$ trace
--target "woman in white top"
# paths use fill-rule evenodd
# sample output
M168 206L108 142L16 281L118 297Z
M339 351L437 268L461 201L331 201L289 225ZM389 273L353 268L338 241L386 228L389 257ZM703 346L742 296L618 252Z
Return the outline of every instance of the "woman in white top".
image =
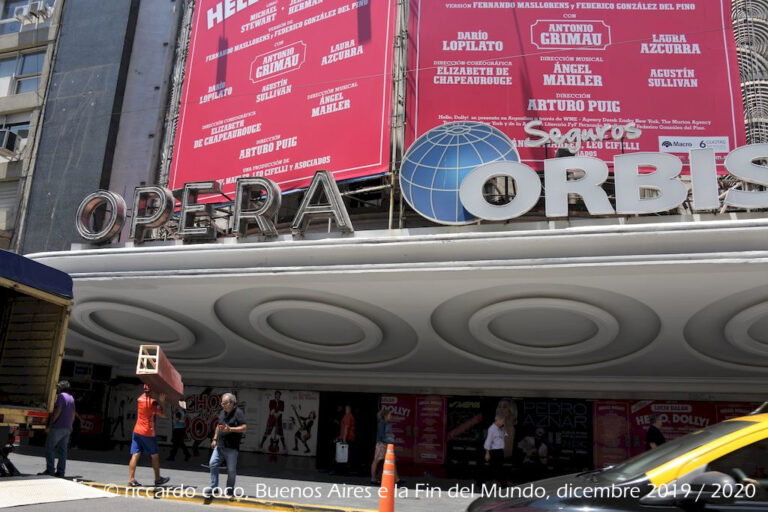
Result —
M503 486L507 486L507 481L503 469L506 432L504 430L504 415L497 412L494 423L490 425L484 445L485 451L485 460L490 466L490 473L491 479Z

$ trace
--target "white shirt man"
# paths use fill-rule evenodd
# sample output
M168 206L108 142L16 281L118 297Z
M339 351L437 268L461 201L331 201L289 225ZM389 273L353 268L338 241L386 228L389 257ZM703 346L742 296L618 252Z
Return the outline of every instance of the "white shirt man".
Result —
M491 471L491 478L497 481L502 485L508 485L503 471L504 455L505 438L507 434L503 429L504 425L504 417L501 415L497 415L493 424L489 427L484 446L486 451L485 456L485 461L489 463Z

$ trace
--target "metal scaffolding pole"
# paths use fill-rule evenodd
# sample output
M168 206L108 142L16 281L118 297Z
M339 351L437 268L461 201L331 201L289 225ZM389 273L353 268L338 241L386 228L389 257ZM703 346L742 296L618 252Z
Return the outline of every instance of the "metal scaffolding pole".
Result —
M170 168L172 161L174 144L182 98L182 91L185 78L186 66L190 41L193 16L196 0L186 0L181 5L184 10L176 48L176 58L173 70L171 92L166 111L168 112L166 120L158 175L156 181L157 185L167 186L169 181Z
M395 210L395 196L399 194L398 184L400 164L405 148L406 82L407 60L408 25L408 0L398 0L394 41L393 70L393 85L391 134L390 179L390 194L388 228L392 230ZM398 208L398 227L402 227L402 208Z
M749 144L768 142L768 0L734 0L732 4L732 19L739 63L747 139Z

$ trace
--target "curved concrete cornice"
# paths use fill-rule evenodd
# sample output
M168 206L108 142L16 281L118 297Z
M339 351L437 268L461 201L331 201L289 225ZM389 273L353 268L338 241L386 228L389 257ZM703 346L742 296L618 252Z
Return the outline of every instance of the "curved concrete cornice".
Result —
M31 255L34 259L68 272L74 277L76 301L68 344L85 350L85 358L111 363L132 373L131 332L137 345L155 336L169 346L168 354L189 379L217 378L222 371L241 382L272 383L308 389L469 393L500 392L531 396L702 397L758 398L768 380L768 309L768 283L768 218L724 220L651 222L563 227L558 223L491 226L388 232L361 232L350 238L263 242L231 241L193 245L174 244L113 247Z

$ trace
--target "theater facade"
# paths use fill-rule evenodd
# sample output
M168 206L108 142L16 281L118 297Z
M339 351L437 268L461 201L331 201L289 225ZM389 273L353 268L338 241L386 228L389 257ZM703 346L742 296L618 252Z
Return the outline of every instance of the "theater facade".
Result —
M64 3L40 130L29 147L34 157L23 223L16 227L12 248L73 276L75 299L65 355L65 371L93 402L88 404L95 435L117 440L128 421L138 345L160 344L188 385L189 437L199 443L207 437L220 392L236 389L257 431L247 450L325 457L339 407L349 403L363 426L375 430L373 415L380 405L396 410L399 458L438 472L478 464L478 440L498 409L509 417L509 464L516 465L541 428L552 453L551 472L616 462L637 451L650 415L666 415L669 437L749 411L768 383L768 245L763 85L768 76L760 30L768 15L761 1L691 0L670 10L626 11L623 2L579 3L573 9L558 2L478 2L459 4L412 1L236 2L208 0L165 2L116 1ZM269 429L269 409L283 400L284 437ZM307 446L292 444L313 413Z

